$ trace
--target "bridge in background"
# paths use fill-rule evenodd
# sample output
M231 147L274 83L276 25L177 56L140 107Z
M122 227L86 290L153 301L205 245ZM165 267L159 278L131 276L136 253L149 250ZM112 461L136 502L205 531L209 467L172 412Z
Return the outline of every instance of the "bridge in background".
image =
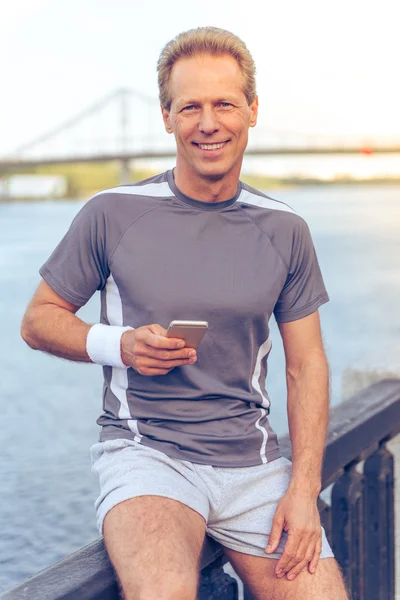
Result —
M122 168L122 180L126 179L131 161L142 159L155 159L175 156L175 146L173 137L166 134L163 127L158 100L135 90L122 89L115 91L58 126L21 146L9 155L0 157L0 174L7 172L43 165L120 161ZM325 136L295 132L281 131L263 127L262 124L251 130L249 144L246 152L248 156L310 155L379 154L400 153L400 139L389 138L360 139L353 136Z

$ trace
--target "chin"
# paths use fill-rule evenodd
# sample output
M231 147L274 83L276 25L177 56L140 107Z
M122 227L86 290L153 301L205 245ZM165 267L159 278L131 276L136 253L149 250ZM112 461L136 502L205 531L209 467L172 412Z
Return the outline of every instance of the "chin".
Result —
M201 174L202 178L209 180L216 181L218 181L222 179L227 175L227 171L218 171L214 172L204 172Z
M220 167L215 165L213 168L199 169L198 174L203 178L208 180L217 181L222 179L231 173L231 169Z

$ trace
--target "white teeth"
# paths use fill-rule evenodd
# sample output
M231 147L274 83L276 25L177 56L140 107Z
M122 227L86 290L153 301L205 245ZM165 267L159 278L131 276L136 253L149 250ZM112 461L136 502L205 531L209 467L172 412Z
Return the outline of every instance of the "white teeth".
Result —
M219 143L215 144L198 144L201 149L206 150L213 150L221 148L224 146L224 143Z

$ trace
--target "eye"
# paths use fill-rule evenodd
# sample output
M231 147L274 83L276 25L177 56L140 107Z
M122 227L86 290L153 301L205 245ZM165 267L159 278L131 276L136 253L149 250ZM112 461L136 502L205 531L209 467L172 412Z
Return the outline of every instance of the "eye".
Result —
M187 112L191 111L197 107L194 105L187 105L189 106L185 106L182 110L183 111L187 111Z
M223 108L228 108L232 106L232 104L228 102L222 101L220 103L219 101L219 106L221 106Z

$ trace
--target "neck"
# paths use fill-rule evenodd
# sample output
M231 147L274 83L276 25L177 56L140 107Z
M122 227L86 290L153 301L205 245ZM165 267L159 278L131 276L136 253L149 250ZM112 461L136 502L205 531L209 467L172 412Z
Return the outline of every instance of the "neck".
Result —
M206 202L220 202L228 200L234 197L237 191L239 179L239 173L228 173L219 179L203 178L190 172L185 172L185 169L181 167L177 160L177 165L174 170L173 173L175 183L182 193L194 199Z

